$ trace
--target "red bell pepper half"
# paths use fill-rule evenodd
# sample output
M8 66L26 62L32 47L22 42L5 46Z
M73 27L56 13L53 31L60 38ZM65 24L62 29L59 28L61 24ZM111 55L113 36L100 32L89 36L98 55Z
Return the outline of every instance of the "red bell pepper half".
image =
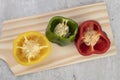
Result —
M93 54L102 54L106 52L110 47L110 41L107 36L105 32L103 32L99 23L93 20L89 20L84 22L79 26L79 28L78 32L76 36L75 44L80 54L84 55L85 56Z

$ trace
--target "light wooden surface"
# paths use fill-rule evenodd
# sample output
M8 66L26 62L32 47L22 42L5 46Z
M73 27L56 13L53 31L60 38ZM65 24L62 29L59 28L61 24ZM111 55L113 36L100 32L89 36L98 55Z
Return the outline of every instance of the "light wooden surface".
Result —
M7 21L6 20L3 24L2 35L0 41L0 58L1 58L7 62L10 68L15 75L22 75L28 73L40 71L54 68L67 65L81 62L95 59L108 56L114 55L116 52L114 41L111 29L109 22L109 20L105 4L106 3L102 2L100 3L99 3L88 5L78 7L65 10L49 13L46 14L29 17L18 19ZM44 33L48 23L51 17L55 16L59 16L57 15L61 16L68 17L78 22L79 24L84 21L92 19L93 20L97 20L101 25L103 30L107 33L109 38L110 38L111 43L111 47L110 48L105 54L101 55L94 55L86 57L79 55L79 54L74 45L74 44L69 45L65 47L61 47L55 44L51 43L52 47L52 52L50 56L42 62L39 64L32 66L27 67L21 65L16 62L12 54L12 49L13 41L16 37L19 34L23 32L30 31L39 31Z

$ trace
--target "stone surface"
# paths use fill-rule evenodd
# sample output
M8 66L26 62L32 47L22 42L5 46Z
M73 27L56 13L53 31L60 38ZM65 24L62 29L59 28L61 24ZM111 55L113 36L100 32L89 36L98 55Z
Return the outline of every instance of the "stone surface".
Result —
M86 62L72 65L67 66L54 69L40 72L23 75L24 76L15 77L12 73L7 65L4 61L0 60L0 80L119 80L120 76L120 67L119 69L120 63L120 53L119 55L120 47L120 32L119 34L120 28L120 6L120 1L118 0L103 0L106 2L109 15L113 33L115 40L115 41L117 48L117 55L111 57L103 58ZM79 6L87 4L89 4L104 1L102 0L0 0L0 31L2 27L2 22L5 20L7 20L24 17L27 16L35 15L43 13L50 12L63 9Z

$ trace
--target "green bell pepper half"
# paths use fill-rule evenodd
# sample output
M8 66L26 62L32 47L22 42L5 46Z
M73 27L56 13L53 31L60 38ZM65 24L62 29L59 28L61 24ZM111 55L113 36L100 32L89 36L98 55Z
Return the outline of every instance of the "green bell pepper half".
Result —
M46 31L46 36L48 39L48 40L61 46L63 46L67 45L71 43L75 40L75 37L77 33L78 29L78 24L73 20L69 18L67 18L60 16L56 16L54 17L49 21ZM55 28L59 23L63 24L61 23L66 23L66 24L69 28L69 33L66 34L70 34L69 35L65 37L64 35L64 37L59 35L54 32ZM65 20L64 22L62 21Z

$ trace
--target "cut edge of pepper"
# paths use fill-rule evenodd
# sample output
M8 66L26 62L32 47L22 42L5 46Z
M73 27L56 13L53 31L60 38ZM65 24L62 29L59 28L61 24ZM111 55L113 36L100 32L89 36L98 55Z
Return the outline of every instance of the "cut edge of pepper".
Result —
M110 42L109 38L108 38L106 33L102 31L100 24L96 21L94 20L89 20L84 22L78 27L80 28L78 29L79 33L77 33L78 36L76 37L80 36L81 32L83 34L81 30L81 28L85 27L83 26L84 25L88 23L86 22L94 22L97 26L99 29L100 34L101 32L100 36L103 35L104 35L104 36L107 41L108 48L103 51L104 54L107 50L108 50L110 46ZM101 54L103 53L93 50L86 54L81 51L79 46L80 46L81 43L79 42L82 40L81 36L80 38L76 38L75 44L77 48L80 53L81 54L85 56L90 55L94 53L95 54ZM80 27L81 26L82 26L84 27ZM93 47L94 47L94 46L93 45ZM96 53L97 52L99 53Z
M65 40L65 41L68 41L69 40L69 43L71 40L72 42L75 40L75 36L76 36L78 30L78 24L73 20L69 18L66 18L61 16L54 16L53 18L51 18L51 20L49 21L47 29L46 29L46 35L49 41L53 42L52 42L57 44L57 42L54 41L49 39L49 36L48 36L48 31L50 34L53 35L53 37L56 37L57 39L60 39L60 40ZM75 27L76 29L75 29L74 33L72 35L71 34L69 38L61 37L55 34L54 32L51 31L51 25L53 21L57 18L59 19L63 18L63 19L67 19L68 20L68 22L70 21L71 22L76 25ZM61 46L65 46L65 45L61 45ZM60 45L60 44L59 44ZM66 44L67 45L67 44Z
M30 33L34 32L35 33L38 35L38 33L42 35L39 36L42 36L46 42L46 44L47 44L49 48L47 48L47 52L44 54L46 55L42 55L41 58L37 60L30 63L25 63L19 59L16 53L17 50L14 48L13 49L13 55L18 63L25 66L37 65L38 64L42 61L50 54L51 50L51 46L48 40L47 42L47 38L44 36L45 35L39 32L34 31L31 31L27 32L25 32L23 33L18 36L22 38L23 36L24 35L29 33L30 32ZM13 43L13 47L14 47L18 48L16 46L19 40L20 39L16 38Z

